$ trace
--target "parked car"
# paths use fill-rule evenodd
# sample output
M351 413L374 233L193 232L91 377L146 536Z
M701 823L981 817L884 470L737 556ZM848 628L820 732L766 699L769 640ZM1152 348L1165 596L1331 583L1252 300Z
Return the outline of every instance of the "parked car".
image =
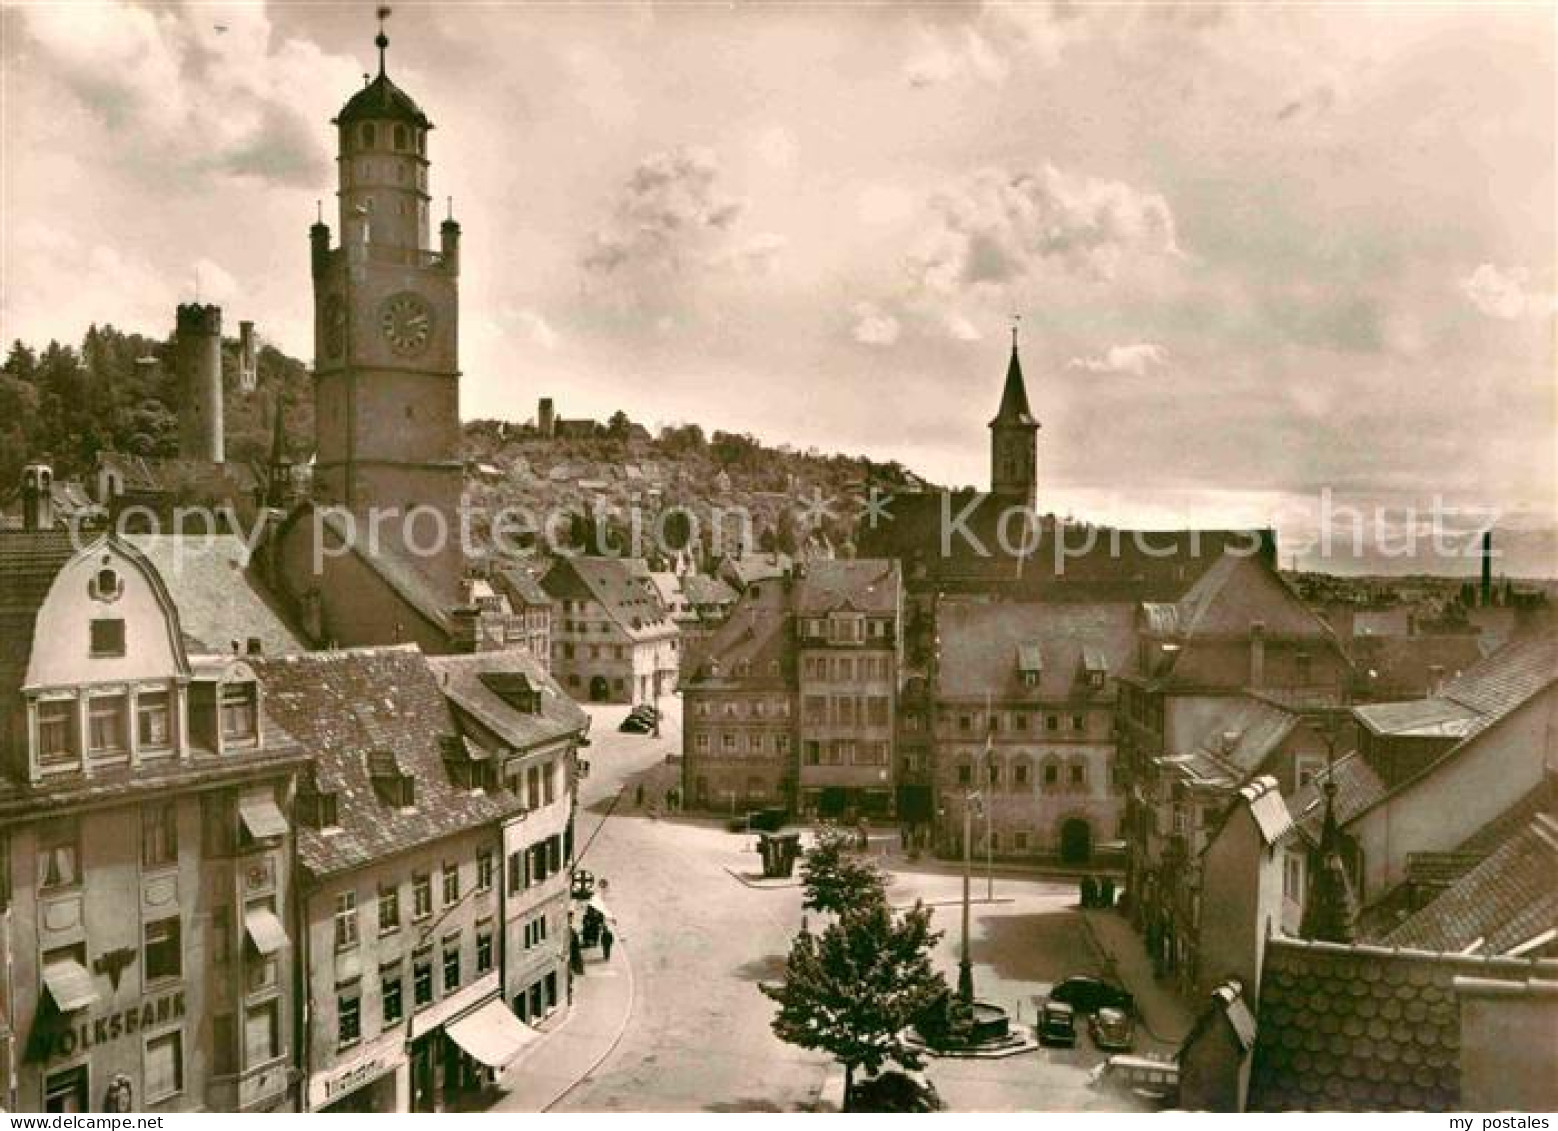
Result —
M652 733L655 722L643 716L630 713L619 725L618 730L623 733L644 734Z
M1090 1071L1087 1081L1088 1086L1096 1090L1108 1090L1130 1095L1152 1107L1159 1108L1173 1105L1178 1101L1179 1071L1177 1063L1145 1057L1126 1055L1113 1055Z
M1089 1032L1095 1046L1102 1050L1128 1052L1133 1046L1133 1024L1129 1015L1119 1009L1107 1006L1098 1009L1089 1019Z
M1121 1011L1131 1017L1135 1013L1133 996L1124 988L1094 976L1084 975L1073 975L1053 985L1048 999L1072 1005L1078 1013L1090 1014L1103 1007L1110 1007Z
M1041 1044L1054 1045L1074 1046L1076 1042L1075 1011L1071 1006L1065 1003L1051 1000L1044 1003L1041 1007L1038 1026L1038 1038Z

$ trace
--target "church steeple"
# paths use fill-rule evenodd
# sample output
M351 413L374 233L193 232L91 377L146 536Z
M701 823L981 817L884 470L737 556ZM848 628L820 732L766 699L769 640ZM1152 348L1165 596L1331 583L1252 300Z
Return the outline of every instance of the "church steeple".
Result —
M1324 785L1325 807L1319 843L1311 858L1308 891L1299 934L1306 939L1347 944L1355 942L1358 910L1342 854L1342 840L1335 814L1336 785L1333 762L1328 768Z
M1036 434L1040 427L1030 408L1019 354L1018 329L1014 322L1012 329L1012 346L1000 404L996 417L989 422L991 433L991 492L996 495L1020 498L1025 505L1032 506L1036 503Z

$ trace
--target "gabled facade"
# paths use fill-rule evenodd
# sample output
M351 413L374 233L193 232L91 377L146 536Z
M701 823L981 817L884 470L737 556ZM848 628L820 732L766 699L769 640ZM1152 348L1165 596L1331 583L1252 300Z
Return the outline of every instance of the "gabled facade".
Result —
M191 654L166 585L146 557L128 543L105 537L78 549L63 533L0 535L0 902L10 904L0 942L11 995L0 1031L0 1063L15 1067L0 1100L10 1110L262 1111L291 1106L294 943L284 922L293 890L290 811L295 777L308 755L275 721L250 663L232 655Z
M644 566L621 558L591 557L558 557L540 583L554 603L552 626L552 670L572 697L597 702L650 703L675 689L680 662L680 635L676 625L661 605Z

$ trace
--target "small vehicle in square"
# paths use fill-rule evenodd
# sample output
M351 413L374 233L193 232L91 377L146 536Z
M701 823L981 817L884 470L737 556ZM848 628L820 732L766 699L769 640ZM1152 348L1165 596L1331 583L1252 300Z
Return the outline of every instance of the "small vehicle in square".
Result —
M1132 1096L1153 1108L1169 1107L1178 1101L1179 1071L1177 1063L1147 1057L1128 1055L1112 1055L1088 1074L1087 1086L1096 1090L1107 1090Z
M1105 1006L1098 1009L1089 1017L1089 1032L1095 1046L1101 1050L1127 1052L1133 1047L1133 1024L1129 1015L1117 1008Z
M1134 997L1122 987L1094 976L1086 975L1074 975L1064 979L1053 986L1049 994L1049 1000L1068 1003L1079 1013L1090 1014L1103 1007L1110 1007L1121 1011L1129 1016L1134 1014Z
M1046 1002L1041 1006L1037 1031L1038 1038L1041 1044L1048 1045L1074 1046L1077 1038L1074 1009L1068 1004L1051 1000Z

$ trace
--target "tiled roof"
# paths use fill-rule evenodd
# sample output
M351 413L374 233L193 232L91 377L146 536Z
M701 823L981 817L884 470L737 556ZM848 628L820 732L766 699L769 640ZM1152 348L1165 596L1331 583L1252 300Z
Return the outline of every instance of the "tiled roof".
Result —
M442 739L459 731L429 662L413 644L260 658L251 662L264 688L267 712L314 755L319 785L337 785L340 831L297 829L299 860L316 876L335 874L499 820L520 810L520 801L503 791L476 793L454 786L444 761ZM415 780L415 809L406 813L382 804L375 792L369 770L369 757L388 750Z
M1293 829L1293 823L1289 811L1281 796L1276 779L1270 776L1262 776L1248 783L1239 790L1240 799L1248 806L1252 817L1264 841L1268 846L1277 844Z
M1295 823L1313 843L1317 843L1322 826L1325 796L1324 783L1333 772L1338 789L1334 803L1336 820L1341 827L1388 792L1385 782L1369 762L1355 751L1335 760L1333 766L1316 773L1311 781L1292 795L1287 805Z
M554 599L593 600L600 604L609 618L632 640L651 639L672 634L676 629L645 579L636 576L637 566L629 559L602 557L573 556L557 558L541 583Z
M1110 676L1119 674L1130 661L1135 645L1133 606L1127 603L1064 603L985 601L946 599L937 608L937 629L942 646L938 674L938 693L951 698L983 697L987 692L1003 699L1031 697L1050 701L1092 697L1111 702L1116 692L1111 678L1099 692L1088 689L1083 653L1091 651ZM1037 688L1029 688L1022 683L1019 658L1025 650L1037 650L1042 661Z
M1332 630L1285 585L1277 574L1256 556L1227 553L1210 566L1178 601L1176 633L1187 638L1214 636L1248 636L1254 622L1262 622L1268 637L1303 638L1333 636Z
M526 569L515 567L497 570L495 584L508 595L512 608L547 606L552 605L552 600L538 579Z
M1249 1111L1451 1111L1460 1101L1460 1010L1452 980L1458 976L1552 979L1558 963L1480 958L1304 941L1277 936L1267 944L1259 994L1258 1031L1248 1095Z
M341 514L335 507L312 509L311 514L318 516L333 535L350 545L353 553L393 591L433 625L445 631L449 630L448 608L454 603L454 594L439 594L435 585L413 564L403 558L391 548L381 544L371 553L350 523L350 517ZM304 512L300 509L289 522L299 521Z
M782 576L794 566L789 554L775 551L771 552L728 556L722 564L722 568L728 568L735 576L739 585L744 588L754 583Z
M787 648L788 596L780 586L768 586L754 594L749 590L735 606L727 620L705 638L692 644L684 660L685 679L691 688L700 689L716 686L730 686L774 688L787 686L791 673L791 650ZM746 665L746 676L738 675L742 664Z
M793 600L795 611L800 615L823 614L845 607L864 612L897 612L900 603L901 581L898 565L895 561L876 559L837 559L809 562L794 580Z
M1446 685L1440 693L1442 698L1465 705L1479 713L1484 719L1483 727L1490 725L1558 679L1558 631L1543 631L1517 637Z
M1427 698L1400 702L1359 705L1353 713L1374 734L1398 737L1433 737L1459 739L1473 732L1480 717L1477 712L1463 705L1441 698Z
M1509 838L1505 844L1449 886L1445 891L1389 934L1384 942L1399 946L1459 952L1474 946L1477 953L1503 954L1546 931L1558 928L1558 821L1545 813Z
M1360 685L1374 694L1427 695L1434 693L1436 683L1458 676L1482 659L1479 635L1473 633L1438 633L1412 636L1384 636L1356 635L1348 646L1360 670Z
M1216 727L1197 741L1195 749L1211 753L1243 775L1256 772L1277 747L1290 735L1299 723L1298 716L1271 703L1256 699L1244 699L1236 710L1221 716Z
M241 539L235 536L134 535L126 537L156 568L176 606L187 646L191 652L231 653L233 641L246 651L249 639L258 639L264 653L275 654L303 651L303 646L281 614L277 603L258 576L257 570L247 565L247 552Z
M77 552L72 536L66 529L35 532L0 532L0 695L8 696L22 685L31 653L37 613L57 573Z
M730 605L736 601L738 594L723 579L699 573L689 573L680 576L681 591L688 603L694 607Z
M529 653L522 650L501 650L462 655L430 657L427 662L440 680L443 692L460 709L466 711L519 752L586 730L590 719ZM498 683L490 677L496 674L522 676L530 687L539 691L539 713L533 714L518 709L506 702L494 688Z

